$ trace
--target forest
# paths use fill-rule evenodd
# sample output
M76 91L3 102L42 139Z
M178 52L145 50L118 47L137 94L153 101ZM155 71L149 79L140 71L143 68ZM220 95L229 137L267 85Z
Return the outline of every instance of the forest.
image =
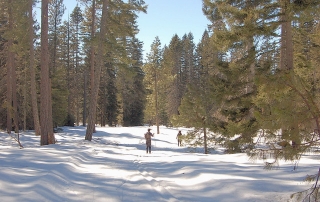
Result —
M82 125L87 127L85 139L91 141L97 123L102 126L125 126L156 125L159 134L159 126L194 128L184 138L184 142L191 146L203 146L205 153L209 153L214 144L222 143L229 153L246 152L254 158L264 158L268 154L277 159L294 160L300 158L301 154L311 150L319 144L320 88L320 0L203 0L203 13L211 22L198 44L194 44L192 32L181 36L174 34L169 44L162 46L160 39L156 37L144 62L143 58L142 41L135 37L139 31L137 20L139 11L147 13L147 6L143 0L80 0L66 20L61 20L65 10L63 0L42 0L41 3L33 0L0 0L0 46L1 86L0 127L8 133L17 133L21 130L35 130L35 134L41 137L40 145L55 144L54 129L60 126L69 126ZM41 19L39 23L33 14L37 2L41 7ZM266 142L267 148L262 148L257 146L260 141Z

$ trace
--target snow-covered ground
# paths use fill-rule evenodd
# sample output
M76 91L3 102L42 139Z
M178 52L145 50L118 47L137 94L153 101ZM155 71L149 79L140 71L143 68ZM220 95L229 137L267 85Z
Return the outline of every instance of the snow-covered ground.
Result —
M312 154L303 156L299 164L298 170L293 171L293 162L282 162L279 168L274 170L264 170L262 162L250 162L245 154L223 154L218 148L215 153L206 155L199 152L192 152L187 148L177 146L176 137L178 129L161 127L160 134L156 134L152 143L152 154L146 154L143 134L147 131L147 127L97 127L97 133L94 133L92 142L85 141L85 127L64 127L62 132L54 134L58 142L53 145L39 146L40 138L35 136L33 132L24 132L19 136L24 149L19 149L18 145L7 133L0 133L0 201L31 201L87 201L91 202L100 201L116 202L163 201L209 202L220 201L224 202L283 201L291 201L290 194L310 188L312 184L303 181L307 174L315 174L319 168L318 155ZM182 129L182 133L186 134L186 129ZM156 131L154 126L152 132Z

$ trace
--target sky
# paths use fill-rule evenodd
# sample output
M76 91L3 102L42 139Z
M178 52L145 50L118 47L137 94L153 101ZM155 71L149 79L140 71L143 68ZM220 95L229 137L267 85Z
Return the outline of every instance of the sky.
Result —
M300 201L296 197L290 198L291 194L308 189L314 184L303 181L307 174L311 175L317 173L319 165L319 153L310 153L303 155L299 163L298 170L292 170L293 162L279 162L280 167L273 170L263 170L263 161L251 162L245 153L225 154L219 144L211 154L203 154L203 148L190 149L186 146L178 147L176 137L179 128L173 128L160 127L160 134L156 134L152 139L152 154L146 154L143 135L147 130L147 126L133 127L97 127L91 142L84 140L86 128L79 125L79 127L62 127L60 132L55 134L56 144L40 146L40 136L35 136L34 131L20 132L20 141L23 146L22 150L8 134L0 131L0 195L1 201L19 202L54 202L58 201L97 202L141 202L145 201L162 202L214 202L287 202ZM184 136L189 129L179 127ZM156 132L156 127L152 126L151 131ZM12 132L12 136L16 135Z
M197 44L200 40L204 31L210 23L205 16L202 11L202 0L145 0L145 2L148 6L147 13L148 14L140 13L137 21L140 31L137 36L140 40L144 42L144 49L147 53L150 51L150 47L156 36L158 36L162 45L169 45L171 38L176 34L181 38L185 34L192 33L194 37L194 43Z
M144 0L147 6L148 4L147 14L143 13L139 13L139 18L138 16L137 22L140 32L138 33L137 38L144 43L143 50L144 48L144 55L150 51L150 47L156 36L158 36L162 45L169 45L171 38L176 34L181 38L185 34L192 33L194 37L194 43L197 44L200 40L204 31L210 23L204 15L202 11L202 0ZM64 0L64 3L67 9L65 13L64 17L67 17L72 11L77 4L77 0Z

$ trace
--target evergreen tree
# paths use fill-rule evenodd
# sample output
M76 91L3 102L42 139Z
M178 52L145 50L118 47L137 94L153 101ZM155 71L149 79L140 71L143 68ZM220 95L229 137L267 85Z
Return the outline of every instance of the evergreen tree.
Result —
M54 0L49 3L49 9L48 7L49 15L49 44L50 62L49 60L50 68L50 76L52 83L52 95L53 121L54 127L64 125L65 120L67 117L67 93L68 95L66 80L65 82L64 76L66 72L64 65L65 56L61 54L63 48L65 48L62 43L64 39L58 36L62 35L58 31L62 31L61 26L62 17L65 11L65 7L62 0Z
M30 86L31 96L32 110L33 118L35 133L38 137L41 134L40 129L40 125L38 108L37 95L36 81L35 64L34 41L34 30L33 26L34 22L33 17L33 0L29 0L28 5L28 19L29 17L28 23L29 51L30 53L29 58L29 62L30 68L29 66L30 72Z
M182 53L181 60L182 66L184 70L183 71L183 95L185 91L187 84L191 82L192 78L194 77L193 72L194 74L195 60L194 54L195 50L195 45L193 41L193 37L192 33L187 34L189 35L185 34L182 38L182 42L181 40L182 46Z
M25 30L28 30L28 20L27 16L28 8L28 1L26 0L20 2L6 1L6 5L4 5L6 10L2 19L6 26L2 26L3 33L2 36L5 42L3 48L6 48L5 54L6 58L3 60L6 64L7 71L6 72L7 89L6 94L7 104L6 108L8 113L7 116L7 127L9 133L13 127L17 134L21 128L26 129L28 123L30 123L30 116L28 116L29 104L29 98L26 93L28 89L28 76L26 73L27 59L29 54L28 39L25 35Z
M94 85L94 79L95 59L95 50L97 45L95 39L96 39L95 35L96 31L96 0L92 0L91 6L87 6L85 12L83 22L83 33L87 33L88 37L84 37L84 48L88 47L86 48L91 51L90 52L90 53L86 52L88 60L85 62L89 64L90 68L90 76L89 80L91 88L90 91ZM84 72L84 85L83 116L83 124L85 127L87 115L86 110L87 109L86 104L87 103L86 98L86 88L87 84L86 75ZM88 2L85 0L84 0L86 4ZM84 65L87 66L86 64Z
M58 71L54 76L56 80L56 85L60 85L62 87L60 88L57 87L57 94L60 90L62 96L60 98L64 105L57 104L57 107L63 108L61 115L65 114L64 120L58 120L59 122L63 121L63 124L69 126L74 126L75 120L75 113L74 105L75 107L74 101L75 103L73 94L75 94L74 79L75 75L72 66L72 62L73 58L71 52L71 33L70 24L68 21L64 21L62 25L58 29L58 39L60 42L58 47L57 58L58 58L57 67Z
M98 117L100 118L100 123L103 127L107 124L110 126L115 126L118 122L119 105L118 101L117 96L118 91L116 83L116 71L115 66L112 59L110 59L114 56L112 54L108 54L107 56L106 54L106 60L105 67L102 71L101 77L101 81L99 93L99 113Z
M194 130L189 132L184 139L185 143L193 147L200 146L204 146L204 153L209 153L209 149L213 149L214 141L215 140L213 134L209 132L209 129L213 129L216 123L213 118L213 114L217 111L217 102L215 96L217 95L216 90L216 85L212 85L216 76L215 64L219 63L218 62L217 52L212 48L213 46L207 31L205 31L200 42L197 47L196 52L197 60L198 62L194 64L189 74L193 75L187 87L187 91L182 98L181 104L179 108L179 115L174 116L173 123L178 126L194 127Z
M7 133L11 133L12 127L12 118L14 118L15 128L15 132L17 132L18 128L17 117L13 115L17 111L16 104L16 76L15 55L13 46L14 36L14 17L13 4L11 0L9 0L8 3L8 30L9 34L7 37L8 42L7 43L7 50L8 48L7 55L7 103Z
M49 49L50 55L50 62L51 70L52 74L54 74L56 69L57 51L57 47L59 44L57 34L58 36L58 28L61 23L62 17L64 13L65 9L65 7L63 3L63 0L51 0L49 4L48 12L49 14L49 41L50 51Z
M259 93L256 100L260 110L257 112L259 120L263 123L264 133L269 136L271 148L277 148L271 150L275 158L275 162L279 158L283 158L287 160L299 159L302 153L314 145L316 136L318 135L319 119L318 115L319 109L317 98L317 86L315 80L319 79L315 64L311 60L311 51L317 49L311 45L317 42L311 37L316 29L316 25L312 23L319 18L317 10L319 10L315 0L307 4L300 2L289 3L281 6L287 6L281 11L286 13L285 24L283 21L282 26L286 29L291 29L291 39L282 40L281 47L276 56L280 57L280 61L275 61L268 55L259 61L261 74L265 74L266 76L259 76L258 83L259 81ZM288 37L287 30L280 37ZM259 154L271 151L257 150ZM295 21L297 26L292 26L292 21ZM295 11L297 18L293 15L292 11ZM287 46L289 42L293 47ZM278 148L279 144L284 148ZM287 55L287 51L292 52ZM270 93L274 96L269 97Z
M221 87L226 90L219 96L223 96L223 104L224 108L220 110L219 116L225 116L224 135L231 139L231 143L248 144L252 145L253 137L256 136L259 127L253 114L255 107L252 100L255 96L255 87L254 82L256 49L254 41L255 37L258 33L260 27L255 23L258 21L257 17L260 11L258 8L259 1L228 1L228 5L223 2L213 2L205 1L205 5L209 5L211 13L207 14L208 19L220 21L224 18L225 26L218 23L213 26L213 39L216 45L223 51L228 51L230 55L227 72L223 65L220 70L229 82L227 86ZM235 134L241 135L237 139L237 141L233 141ZM233 148L240 148L235 147L231 144Z
M132 109L139 105L139 96L140 90L134 88L134 81L136 73L135 69L137 65L141 68L142 62L139 60L137 64L136 58L132 58L132 50L135 50L136 45L133 44L135 34L138 32L136 22L137 15L136 12L145 12L145 7L143 1L128 1L127 3L119 1L114 1L109 3L108 28L106 38L105 66L101 69L101 74L103 77L101 81L99 95L99 108L101 109L97 115L102 124L108 123L112 125L119 123L119 124L123 124L125 119L126 125L138 124L136 122L142 125L141 117L142 113L138 111L132 111ZM90 57L87 61L91 63L95 60L92 53L98 44L96 44L96 39L85 39L85 47L87 47L89 43L93 45L91 49ZM84 23L84 27L88 27L88 23L92 21L93 18L90 11L86 10ZM89 32L89 29L85 28L85 32ZM138 114L140 118L134 117ZM90 74L92 75L92 70Z
M108 81L106 90L107 99L105 103L106 107L105 110L106 116L106 120L109 126L116 126L118 122L119 106L117 95L116 77L116 73L114 67L110 65L111 66L107 66L107 71L108 75L107 80Z
M82 59L80 55L81 39L81 24L83 20L82 12L79 6L77 5L74 9L70 16L71 34L71 45L70 45L72 57L73 59L72 64L73 74L73 89L72 93L74 98L73 103L74 101L74 113L76 121L76 125L79 125L81 118L80 112L82 104L81 103L83 97L82 94L82 83L84 83L83 79L82 81L83 76L82 76L84 71L81 65L82 63ZM79 82L79 78L80 80L82 82Z
M298 151L297 145L302 146L301 144L312 136L314 126L318 125L317 108L315 98L310 93L308 82L302 77L297 65L302 66L308 66L306 62L295 57L293 53L300 48L293 41L294 31L292 22L301 20L300 16L312 10L319 10L319 1L286 1L204 1L204 12L213 23L214 39L220 50L229 51L231 55L229 67L231 74L224 74L232 81L241 78L243 84L235 83L227 90L232 93L227 100L230 105L223 113L228 119L226 128L229 134L243 134L240 139L250 143L252 135L256 135L261 127L265 136L272 143L270 152L274 153L275 159L279 158L292 159L299 158L299 153L305 151L301 146ZM284 142L292 147L276 149L279 141ZM310 117L314 124L306 123L306 117ZM259 67L255 65L259 59ZM276 32L281 29L280 35ZM299 25L306 24L301 21ZM255 86L252 81L257 81ZM272 51L269 47L275 47ZM274 44L278 41L280 45ZM240 90L238 86L246 91ZM238 67L242 67L241 71ZM238 112L233 109L238 109Z
M2 71L3 75L2 83L9 82L8 85L3 85L1 92L2 103L10 104L1 106L0 109L3 115L1 118L2 121L1 128L10 128L10 133L13 125L16 133L21 129L25 130L27 129L34 129L32 118L32 114L30 111L30 97L27 92L30 90L29 85L28 63L32 61L29 60L30 50L30 45L29 40L33 44L34 34L31 35L32 39L29 38L25 31L30 29L33 34L33 20L29 22L29 12L30 14L29 7L32 7L33 2L26 0L21 1L5 1L1 2L1 8L3 12L0 18L2 22L1 27L1 67L7 71ZM10 112L8 115L4 111L4 109ZM32 24L31 28L29 28L29 24ZM9 117L12 117L10 119L4 120ZM10 22L11 19L12 25Z
M130 79L126 79L126 89L122 93L122 97L126 99L123 101L123 121L125 126L130 125L130 126L135 125L143 125L143 120L144 116L143 112L145 100L145 94L144 87L142 82L144 77L142 70L142 44L137 38L132 38L128 43L128 49L127 47L128 55L131 64L129 66L131 70L131 75L132 75Z
M89 108L88 121L88 125L87 127L85 139L91 141L92 139L92 135L94 131L94 127L96 119L97 103L98 97L98 93L100 82L100 77L101 69L104 63L103 57L104 49L104 39L106 32L106 24L108 12L109 0L104 0L103 3L102 12L101 23L100 27L99 40L101 43L97 51L97 64L94 76L94 86L91 86L91 92Z
M171 74L171 61L166 59L171 57L170 56L170 52L171 53L167 46L165 45L163 49L163 58L161 62L161 71L158 90L161 96L158 97L159 101L159 121L161 125L169 126L173 126L169 118L168 113L168 105L169 107L168 98L168 93L170 89L171 84L174 79L174 75Z
M1 29L0 30L0 68L2 69L6 69L6 56L7 52L5 48L6 46L6 40L4 35L6 31L7 25L7 15L6 17L7 12L6 10L7 6L6 5L7 1L1 0L0 3L0 20L1 18L0 25ZM0 116L0 124L1 129L7 129L7 110L5 106L0 106L0 114L3 116ZM0 79L1 83L6 83L6 71L0 71ZM0 88L0 93L1 95L5 95L6 91L6 86L5 88L3 84ZM1 96L0 99L1 103L5 103L6 101L6 96Z
M155 123L157 127L157 134L159 134L160 133L159 128L159 93L158 95L159 76L161 73L161 68L162 52L160 39L157 36L151 45L151 51L147 56L147 62L144 66L144 71L146 75L144 80L147 92L147 102L145 114L147 119L150 124L154 122L156 122Z
M92 9L100 14L102 2L98 1L94 7L95 1L92 1L90 12L86 13L86 17L91 13L93 17L85 22L81 21L82 12L78 6L71 16L71 21L61 23L61 17L64 11L63 0L44 2L49 7L44 6L44 10L48 10L48 14L44 17L48 19L49 34L48 38L50 55L49 62L43 56L41 82L51 85L41 96L40 100L45 108L40 107L41 110L49 110L42 114L42 120L52 117L54 126L62 125L65 121L69 126L81 119L81 104L83 104L83 122L85 123L86 98L87 82L86 76L88 72L82 61L82 53L93 55L99 55L97 50L101 43L96 38L94 33L101 28L95 21L95 13ZM105 46L102 50L103 56L101 75L107 72L109 78L103 84L106 88L107 102L101 102L99 108L103 105L107 106L105 119L111 124L116 124L119 118L118 113L125 112L121 109L135 109L124 115L131 120L129 124L139 125L143 123L144 92L142 84L142 73L141 69L142 63L141 43L134 38L138 31L136 21L138 12L145 12L146 7L143 1L112 1L109 5L109 11L107 21L109 25L103 38ZM1 72L3 82L11 81L8 90L2 86L0 90L1 94L11 95L10 107L1 106L2 115L1 119L3 128L7 127L7 114L4 110L10 110L9 119L11 124L21 123L24 129L28 128L33 129L33 122L37 123L36 118L32 122L31 104L36 112L37 96L37 87L38 71L30 68L30 79L25 68L29 66L36 66L39 55L45 55L41 50L46 50L46 34L42 32L44 39L41 41L45 46L38 46L32 42L37 42L31 29L34 24L31 13L32 6L31 1L26 0L22 1L0 1L2 10L1 17L2 26L1 27L1 67L6 66L8 53L13 53L12 62L8 71ZM130 93L125 95L130 95L132 99L128 99L125 105L118 87L121 81L130 81ZM47 144L54 141L53 135L41 133L42 139L40 144ZM8 8L12 9L13 26L10 31L9 27ZM89 33L94 30L93 34L82 43L81 32ZM85 62L97 65L99 63L97 59L88 57ZM46 82L46 72L45 64L50 65L49 78ZM11 49L6 49L8 44L8 38L14 39ZM25 37L22 30L28 30L29 37ZM2 101L6 102L7 96L1 96ZM46 86L40 85L43 93ZM91 23L93 26L88 26L84 23ZM77 117L77 121L73 121L72 117ZM47 129L54 127L48 124ZM30 89L32 96L27 93ZM20 126L13 127L18 130ZM7 80L7 74L11 79ZM103 98L104 94L98 94ZM28 86L30 81L32 87ZM82 97L82 86L84 94ZM97 81L93 77L92 81ZM36 56L33 60L32 55ZM7 128L13 128L12 125ZM15 121L11 122L14 117ZM18 121L17 117L21 117Z
M163 63L165 68L167 72L170 72L170 77L168 78L171 78L170 86L168 86L167 103L167 113L169 117L179 114L178 110L180 103L182 95L183 90L182 79L183 78L181 69L182 67L181 61L181 57L182 47L180 38L175 34L172 38L168 47Z
M118 118L120 123L127 126L132 125L141 125L143 118L143 107L144 91L139 83L142 82L141 72L142 60L142 47L141 42L136 39L135 36L139 31L136 24L137 12L145 12L145 6L143 1L128 1L127 3L123 2L113 2L111 5L111 17L110 25L114 31L109 33L109 45L108 43L109 50L112 50L113 61L117 74L116 80L118 95L114 96L114 99L117 99L120 107L112 110L117 110L121 113Z
M48 46L48 0L43 0L41 4L41 76L40 95L41 111L40 115L41 135L41 142L40 140L41 145L55 144L55 138L53 132L52 110L51 93L51 81L49 78L49 69Z

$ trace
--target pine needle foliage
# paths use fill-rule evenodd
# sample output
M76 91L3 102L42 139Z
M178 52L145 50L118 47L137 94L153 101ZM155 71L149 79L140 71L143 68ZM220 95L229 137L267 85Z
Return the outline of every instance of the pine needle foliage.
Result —
M212 21L213 39L218 50L224 51L230 55L227 68L219 68L226 80L220 106L222 106L219 115L223 117L224 124L221 133L229 142L228 144L232 146L238 142L250 144L249 155L263 157L265 153L271 153L275 160L270 165L280 159L293 161L299 159L302 153L306 152L311 147L316 144L319 138L318 121L319 113L317 89L317 71L318 61L309 53L318 47L310 44L317 44L317 41L313 36L317 35L315 31L318 25L319 1L313 1L231 1L215 1L205 0L203 10L208 19ZM262 128L264 132L263 142L268 148L260 148L254 140ZM280 29L285 30L287 35L278 35ZM293 38L288 34L292 25ZM294 53L288 54L293 46ZM293 60L293 66L289 65L290 60ZM284 64L289 64L285 68L281 68Z

